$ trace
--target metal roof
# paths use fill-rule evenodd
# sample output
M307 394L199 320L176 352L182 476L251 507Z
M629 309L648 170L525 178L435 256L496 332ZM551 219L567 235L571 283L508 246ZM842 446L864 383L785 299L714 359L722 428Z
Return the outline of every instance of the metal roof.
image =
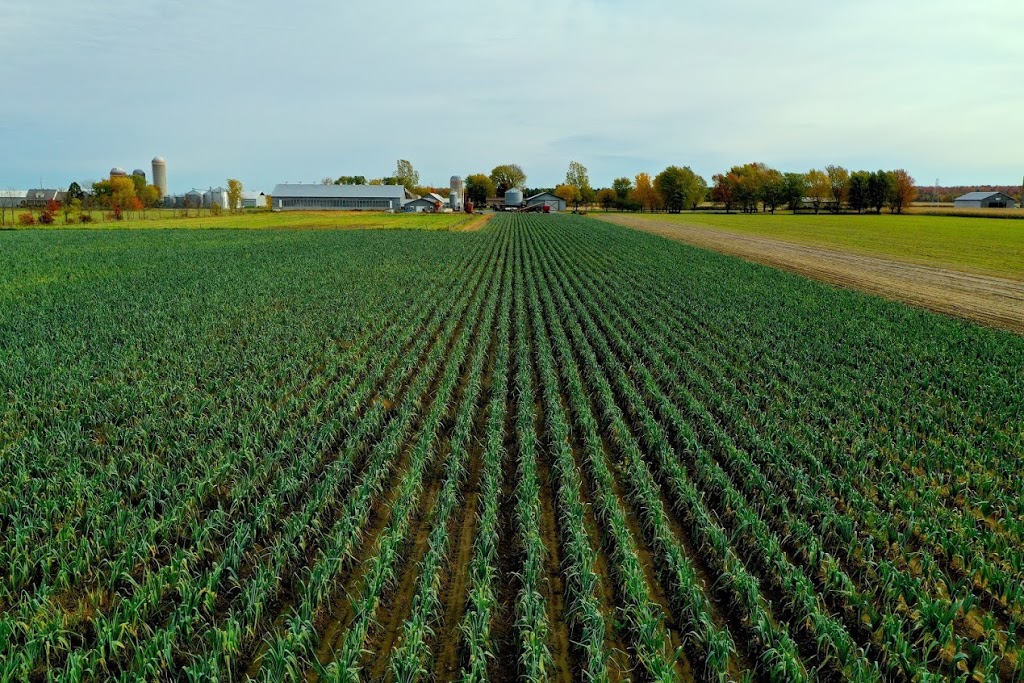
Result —
M403 185L332 185L310 184L277 184L271 194L275 198L404 198L407 193Z
M956 198L955 201L965 200L972 201L983 200L996 195L1002 195L1003 193L996 191L976 191L974 192L970 192Z
M547 196L560 201L565 201L553 193L545 191L536 194L530 197L526 198L526 202L542 197Z

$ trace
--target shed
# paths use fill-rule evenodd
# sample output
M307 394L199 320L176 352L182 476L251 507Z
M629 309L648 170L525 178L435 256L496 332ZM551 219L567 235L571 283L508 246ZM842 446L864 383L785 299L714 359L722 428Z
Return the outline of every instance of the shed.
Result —
M976 191L965 194L955 199L953 204L957 208L983 208L987 209L996 208L1017 208L1018 204L1012 197L1001 192L981 191Z
M242 208L266 208L266 196L264 192L256 191L242 191Z
M27 190L14 190L0 189L0 206L7 208L17 208L23 206L29 191Z
M558 211L563 213L566 209L566 204L565 200L550 192L541 192L526 199L526 207L538 206L547 207L549 211L554 212Z
M274 211L305 210L353 210L376 211L400 211L407 202L415 199L402 185L330 185L308 184L278 184L272 192Z

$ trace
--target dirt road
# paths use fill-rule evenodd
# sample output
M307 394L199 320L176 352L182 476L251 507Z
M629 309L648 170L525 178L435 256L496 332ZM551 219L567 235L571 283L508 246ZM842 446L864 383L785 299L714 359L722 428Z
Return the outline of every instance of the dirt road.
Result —
M1024 334L1024 282L902 262L889 259L790 243L770 238L731 233L700 226L660 221L633 215L594 215L615 223L797 273L836 285L862 291L924 308Z

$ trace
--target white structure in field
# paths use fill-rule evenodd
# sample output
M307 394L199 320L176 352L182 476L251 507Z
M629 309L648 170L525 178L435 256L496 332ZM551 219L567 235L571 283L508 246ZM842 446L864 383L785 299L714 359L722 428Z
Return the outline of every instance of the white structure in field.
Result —
M343 210L388 211L394 212L401 211L404 205L415 198L402 185L332 185L310 184L278 184L271 194L274 211L315 210Z

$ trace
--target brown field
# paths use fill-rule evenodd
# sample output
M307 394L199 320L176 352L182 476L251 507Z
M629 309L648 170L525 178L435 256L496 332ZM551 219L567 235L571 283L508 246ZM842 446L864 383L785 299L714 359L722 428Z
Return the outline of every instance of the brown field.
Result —
M791 243L767 237L731 233L691 224L650 219L642 216L593 214L608 221L801 274L822 281L903 302L937 312L959 317L1024 334L1024 283L1010 279L904 262L897 260Z

